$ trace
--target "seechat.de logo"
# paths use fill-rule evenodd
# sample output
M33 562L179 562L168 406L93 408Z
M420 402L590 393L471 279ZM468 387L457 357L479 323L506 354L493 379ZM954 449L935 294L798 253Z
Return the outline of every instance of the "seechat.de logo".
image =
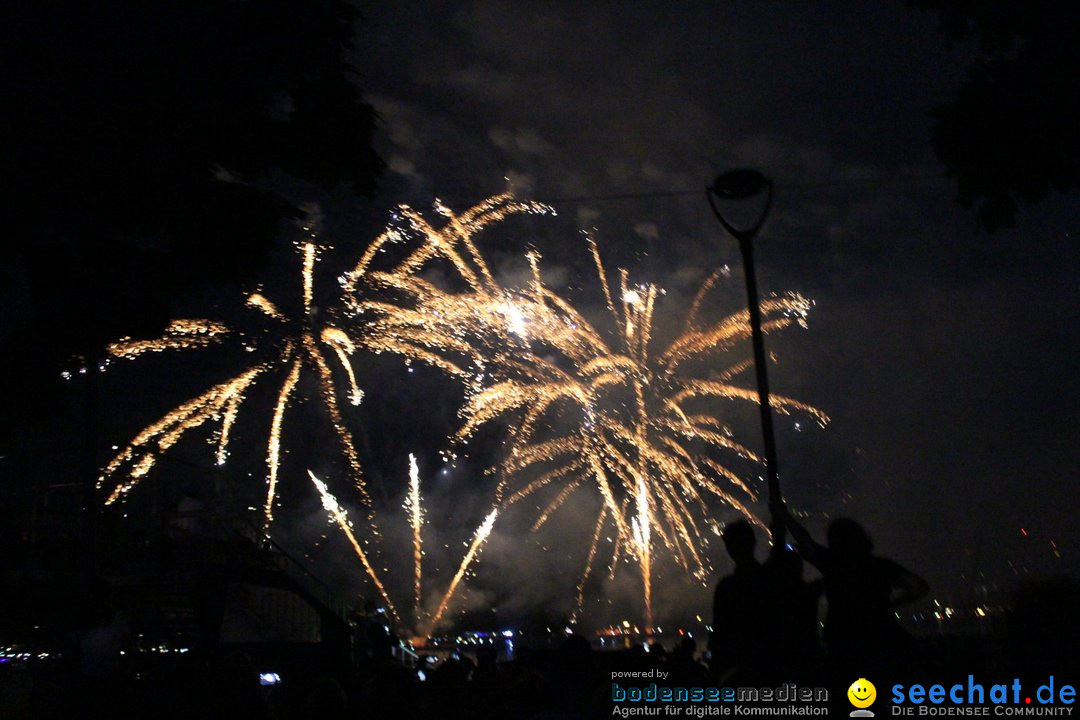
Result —
M1076 700L1076 688L1050 675L1048 681L1039 685L1032 693L1030 683L1026 689L1019 678L1013 677L1011 683L1000 683L985 685L969 674L966 681L953 684L913 684L909 686L898 684L892 686L892 715L909 716L917 715L922 716L988 715L1003 716L1036 715L1072 715L1072 706Z
M874 713L868 709L874 702L876 698L876 688L871 682L864 678L860 678L851 684L846 693L850 703L857 709L850 713L850 717L874 717Z

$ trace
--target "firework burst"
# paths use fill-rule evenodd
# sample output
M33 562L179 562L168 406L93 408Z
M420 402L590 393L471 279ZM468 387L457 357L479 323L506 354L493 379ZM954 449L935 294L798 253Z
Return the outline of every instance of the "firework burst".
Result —
M355 267L339 279L351 324L328 323L315 311L313 273L320 249L309 226L300 250L303 312L293 319L260 292L247 296L247 305L270 320L272 341L254 347L261 359L171 411L139 433L103 470L98 487L114 480L107 504L124 497L152 470L158 458L188 432L210 423L218 424L216 459L225 462L231 430L246 396L264 378L275 378L276 400L269 424L264 522L268 528L273 518L288 406L305 374L313 374L360 500L369 505L358 457L338 404L338 385L347 386L351 403L362 400L349 358L359 348L429 364L465 383L461 426L450 440L462 446L492 423L506 424L505 453L491 470L498 476L492 506L431 621L432 628L442 618L457 587L482 548L499 513L527 498L541 499L533 527L538 530L577 493L591 489L601 503L577 594L579 611L604 528L614 528L609 577L621 558L633 561L641 569L647 628L652 626L651 579L660 548L696 579L707 576L706 529L716 530L716 503L727 505L764 528L752 509L757 494L738 467L763 462L756 452L740 442L722 416L725 403L757 403L757 393L741 378L753 364L734 355L751 335L746 311L713 321L700 320L702 306L720 274L707 278L690 306L682 331L668 343L653 338L655 312L665 293L656 284L632 284L626 269L612 283L595 242L586 238L609 320L599 326L543 282L538 252L525 254L532 276L523 288L508 288L498 281L474 240L477 232L514 214L551 212L549 207L500 194L458 215L438 202L434 208L444 221L436 226L406 205L396 210L394 223L368 246ZM172 323L161 338L145 341L122 339L108 348L114 358L136 358L148 352L201 348L221 342L235 331L211 320L183 320ZM761 305L764 331L771 332L804 322L811 303L797 294L768 297ZM418 624L422 558L419 483L414 471L407 502L413 534L414 602ZM348 535L367 572L392 611L392 604L345 516L323 484L311 476L332 519ZM828 418L818 409L785 396L772 398L777 412L808 414L824 426ZM387 271L373 268L376 256L393 248L400 258ZM435 281L427 271L438 262L452 270L448 282ZM329 359L339 361L341 381L336 383Z
M730 461L761 463L761 456L734 438L734 432L721 416L724 402L758 402L755 390L738 382L752 366L750 359L732 359L735 350L751 336L746 311L707 323L699 318L703 302L721 274L709 275L692 302L682 332L666 345L655 347L653 318L664 291L654 284L631 285L627 270L619 270L615 293L594 240L587 240L611 324L602 332L568 301L543 284L538 253L526 255L533 274L526 288L510 290L498 283L472 238L479 229L514 212L543 212L545 208L500 195L457 217L441 205L436 208L448 221L437 229L409 208L402 211L408 227L392 231L392 238L418 237L420 244L395 271L369 274L371 284L403 294L405 301L391 304L360 298L345 279L352 310L379 328L377 350L400 352L432 364L465 381L467 396L455 442L465 443L485 425L498 421L509 426L506 455L500 466L494 506L505 508L531 496L547 496L535 519L536 530L581 489L593 487L602 502L577 599L580 603L605 524L616 529L611 573L621 554L635 561L642 570L647 626L651 625L651 577L655 547L665 547L679 565L701 580L708 574L704 529L716 527L713 502L728 505L765 530L751 507L758 495ZM795 293L767 298L761 307L766 333L804 322L812 303ZM449 263L465 289L448 289L424 279L419 271L439 260ZM805 413L824 426L828 419L820 410L791 398L776 395L773 407L782 414Z
M314 303L314 269L322 249L310 224L303 226L305 238L297 244L301 265L302 313L292 319L258 291L247 296L245 305L270 320L271 329L260 342L244 348L266 358L246 367L242 372L175 408L138 433L104 468L97 482L100 490L113 483L104 504L113 504L135 488L155 466L160 455L174 446L187 433L208 424L217 424L215 461L221 465L227 461L230 434L245 399L258 380L275 377L276 395L266 446L266 493L263 508L264 531L268 531L274 515L287 410L303 374L313 373L340 451L347 462L352 480L361 500L368 501L359 458L343 418L329 358L333 355L340 363L350 401L357 405L362 397L351 366L350 355L357 347L346 331L320 318ZM149 352L203 348L220 342L236 332L224 324L208 320L174 320L161 338L146 340L123 339L107 347L110 357L131 359Z

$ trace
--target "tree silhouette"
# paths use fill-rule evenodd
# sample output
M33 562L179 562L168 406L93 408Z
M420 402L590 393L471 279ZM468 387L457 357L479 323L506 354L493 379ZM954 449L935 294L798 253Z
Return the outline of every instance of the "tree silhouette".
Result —
M7 389L18 397L40 386L45 373L57 378L57 362L72 355L95 352L108 340L122 334L151 335L162 329L173 297L204 284L249 280L277 234L281 221L298 212L281 192L283 175L330 188L346 183L358 194L371 193L382 164L371 148L376 114L361 98L356 73L347 60L358 15L347 0L256 2L221 0L157 0L153 2L15 3L5 11L8 98L3 105L6 249L0 269L6 303L3 334Z
M1022 3L1004 3L993 0L909 0L909 5L939 13L941 30L954 42L978 37L981 49L955 99L933 110L933 147L950 176L957 178L957 202L966 207L976 206L978 226L990 232L1013 225L1019 202L1036 203L1054 192L1065 192L1080 186L1080 46L1075 42L1080 32L1080 6L1069 0L1034 0Z

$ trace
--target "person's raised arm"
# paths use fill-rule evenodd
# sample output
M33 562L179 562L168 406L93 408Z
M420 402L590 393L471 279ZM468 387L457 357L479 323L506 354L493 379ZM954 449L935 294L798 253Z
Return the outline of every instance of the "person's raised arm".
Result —
M821 564L825 559L827 555L826 549L818 543L813 538L803 525L797 521L787 508L786 504L782 502L773 506L772 511L775 517L780 518L791 533L796 542L799 554L808 562L821 569Z
M929 585L922 577L893 561L889 560L890 570L890 603L894 606L905 605L917 601L926 595L929 590Z

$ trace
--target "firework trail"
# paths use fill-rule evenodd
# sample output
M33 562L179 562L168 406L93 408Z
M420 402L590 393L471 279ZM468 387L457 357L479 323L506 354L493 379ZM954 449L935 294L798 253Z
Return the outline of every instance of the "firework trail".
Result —
M418 634L415 639L418 643L436 627L449 607L460 584L477 558L492 529L498 513L497 508L491 510L475 533L471 545L462 560L455 575L441 599L437 610L424 631L420 632L422 592L421 562L423 557L421 532L424 520L422 509L418 465L414 455L410 454L410 480L404 506L408 514L413 536L413 553L414 561L413 594L415 624ZM357 540L346 512L324 483L309 470L309 475L320 496L331 523L337 525L344 533L395 619L400 619L392 602L369 559Z
M475 533L474 538L468 550L441 601L430 623L430 631L436 628L448 606L460 582L471 564L480 552L492 529L498 514L498 509L492 509Z
M651 565L651 536L652 514L649 507L649 494L645 484L644 477L639 475L636 498L637 510L637 515L633 520L633 535L642 573L643 583L643 596L645 608L645 620L646 634L651 633L653 624L651 585L652 576Z
M355 536L352 525L345 512L336 499L329 491L325 483L320 480L309 470L308 474L319 494L324 508L328 514L330 522L336 524L346 536L365 569L377 588L391 615L396 619L398 614L391 600L364 551Z
M575 607L570 617L571 624L575 624L584 607L585 591L586 584L591 573L601 535L605 525L607 509L605 507L598 515L583 571L576 588Z
M410 453L410 475L409 492L406 500L405 507L409 515L413 537L414 577L414 619L418 624L420 620L422 594L422 538L421 533L423 522L423 514L421 505L419 471L415 456Z

